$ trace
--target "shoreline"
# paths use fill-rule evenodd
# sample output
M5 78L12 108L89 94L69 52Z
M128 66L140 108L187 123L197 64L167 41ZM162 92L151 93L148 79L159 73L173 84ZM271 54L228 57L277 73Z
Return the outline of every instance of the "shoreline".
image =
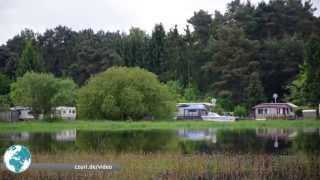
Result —
M24 131L31 132L54 132L62 130L71 129L94 131L113 130L133 130L168 129L181 129L179 128L192 129L217 128L222 129L244 129L267 128L320 128L320 120L274 120L264 121L242 120L235 122L219 122L197 121L143 121L133 122L123 121L93 120L77 120L73 121L66 121L50 122L40 121L18 122L10 123L4 122L0 122L0 132L20 132Z

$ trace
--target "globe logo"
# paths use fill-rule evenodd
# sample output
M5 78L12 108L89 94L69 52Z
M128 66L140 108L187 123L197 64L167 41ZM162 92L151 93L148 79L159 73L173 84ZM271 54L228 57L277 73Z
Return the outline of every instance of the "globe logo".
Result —
M7 149L4 155L4 163L7 169L15 173L20 173L28 169L31 163L31 154L29 150L25 146L19 145L13 145Z

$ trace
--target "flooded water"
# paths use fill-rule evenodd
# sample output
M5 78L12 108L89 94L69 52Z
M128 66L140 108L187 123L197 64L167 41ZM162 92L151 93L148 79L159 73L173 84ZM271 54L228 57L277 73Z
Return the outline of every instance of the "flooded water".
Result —
M52 133L32 133L28 132L16 133L0 133L0 155L4 152L6 148L13 144L18 144L25 145L34 153L48 153L84 151L85 152L141 152L145 153L154 152L176 152L184 154L204 153L208 154L231 153L254 153L258 154L262 153L288 155L299 153L308 154L320 154L320 129L259 129L237 130L215 129L179 129L177 130L141 130L119 131L88 131L68 130Z

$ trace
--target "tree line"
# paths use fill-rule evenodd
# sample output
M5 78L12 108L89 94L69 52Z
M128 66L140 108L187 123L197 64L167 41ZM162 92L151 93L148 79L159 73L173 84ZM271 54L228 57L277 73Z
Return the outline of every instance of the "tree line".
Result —
M76 31L64 26L46 30L43 34L36 33L29 29L25 29L19 34L10 39L0 47L0 93L2 97L0 101L5 101L6 97L10 90L10 84L28 71L52 73L56 77L68 77L72 79L80 86L84 85L90 77L111 67L116 66L139 67L155 73L163 83L167 83L178 99L187 100L199 100L208 97L218 98L219 105L226 111L232 111L237 104L249 108L257 103L265 101L271 102L273 93L279 94L281 101L289 100L300 105L314 105L319 103L320 97L320 18L314 15L315 9L310 1L292 0L272 0L268 2L261 2L255 5L248 1L244 4L239 0L235 0L227 4L225 13L216 11L213 15L204 10L197 11L188 19L188 23L183 32L179 31L177 25L166 31L161 23L156 24L150 35L140 28L132 27L128 33L101 31L95 32L90 29Z

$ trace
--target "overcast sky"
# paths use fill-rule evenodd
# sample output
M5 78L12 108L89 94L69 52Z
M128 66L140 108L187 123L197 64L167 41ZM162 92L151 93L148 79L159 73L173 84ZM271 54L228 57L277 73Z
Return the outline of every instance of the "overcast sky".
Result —
M194 11L201 9L207 10L212 14L216 9L224 13L227 3L232 0L0 0L0 44L4 43L25 28L29 28L41 33L50 28L60 25L64 25L76 30L87 28L91 28L96 31L98 30L113 31L117 30L126 31L132 26L139 27L150 33L155 23L162 22L167 30L177 24L180 30L186 26L186 20L192 16ZM320 7L320 0L313 0L313 4ZM251 0L251 2L256 3L262 0Z

